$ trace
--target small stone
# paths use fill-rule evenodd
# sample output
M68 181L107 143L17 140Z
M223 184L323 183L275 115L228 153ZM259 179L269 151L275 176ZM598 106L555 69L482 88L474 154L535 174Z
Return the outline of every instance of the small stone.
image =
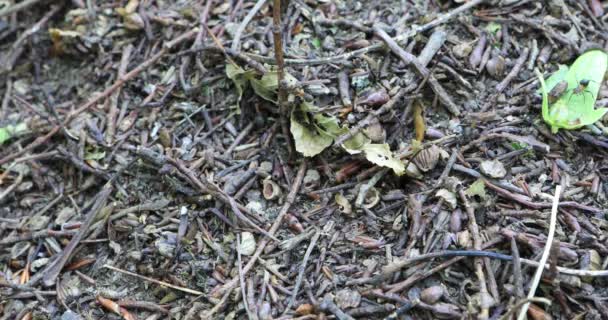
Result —
M441 286L437 285L436 286L432 286L423 290L420 295L420 300L428 304L434 304L439 301L443 295L444 291L444 290Z
M318 171L313 169L308 169L305 176L303 179L303 183L306 188L309 188L314 187L319 185L320 179L320 175Z
M261 162L259 167L259 171L269 173L272 171L273 166L272 162L268 161L264 161L262 162Z
M241 235L241 241L239 245L239 249L241 254L246 256L250 256L255 252L256 248L256 242L253 234L249 232L242 232Z
M360 303L361 299L361 295L357 291L348 289L343 289L338 291L335 298L335 302L338 307L342 309L353 308L357 307Z
M64 312L61 317L60 319L63 320L82 320L82 318L77 314L70 310L69 310L65 312Z
M47 264L48 264L49 260L49 258L41 258L33 261L32 260L31 267L30 267L32 272L35 272Z
M500 161L496 160L486 160L488 161L483 161L480 166L480 171L485 175L492 178L502 178L506 176L507 172L504 166Z

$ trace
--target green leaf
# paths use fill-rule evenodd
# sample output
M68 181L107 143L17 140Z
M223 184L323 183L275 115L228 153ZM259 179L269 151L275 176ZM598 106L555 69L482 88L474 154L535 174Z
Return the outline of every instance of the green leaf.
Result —
M271 71L263 75L261 79L256 79L252 77L250 80L252 87L257 95L267 100L276 104L277 102L278 80L278 71ZM290 85L294 85L297 83L297 79L288 73L286 71L284 75L286 82Z
M487 196L484 182L482 179L478 179L464 192L471 197L476 195L482 198L482 199L486 199Z
M381 166L391 168L398 175L402 175L405 171L405 166L403 162L398 159L394 158L392 153L388 144L370 144L365 145L362 149L365 155L366 159L373 163Z
M228 78L232 80L234 84L237 91L237 108L242 97L242 95L247 84L249 79L253 78L253 70L246 71L238 66L231 63L227 63L225 69L225 71Z
M501 24L495 22L491 22L484 28L490 33L496 34L502 28Z
M342 133L346 129L341 129L338 124L338 120L334 117L327 117L319 113L310 115L314 112L318 110L314 105L304 102L291 113L290 130L294 139L296 150L307 157L311 157L320 153L332 144L336 136Z
M94 151L86 152L85 151L84 160L99 160L104 158L106 154L105 151L101 150L92 150Z
M545 82L539 71L535 70L541 84L541 93L543 98L542 105L542 115L545 122L550 125L553 133L557 133L559 129L576 129L591 124L601 119L608 110L608 108L594 109L596 99L608 65L608 55L602 51L598 50L591 50L580 56L573 64L563 78L560 67L559 75L555 75L550 78L552 86L563 79L568 82L568 88L562 96L549 107L548 91L552 89ZM581 80L589 80L589 84L583 89L577 89Z
M315 37L311 40L311 44L317 49L320 49L322 44L321 45L321 41L320 39Z
M20 133L27 131L27 124L25 123L20 123L16 125L9 125L0 128L0 144L2 144L14 136Z
M354 135L351 139L346 140L342 145L342 146L348 153L353 154L358 154L363 152L363 150L364 146L372 142L371 141L364 133L358 132L358 133Z

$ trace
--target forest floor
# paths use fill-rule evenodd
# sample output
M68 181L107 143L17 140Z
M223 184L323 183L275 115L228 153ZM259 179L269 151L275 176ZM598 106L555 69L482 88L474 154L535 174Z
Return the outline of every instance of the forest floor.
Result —
M0 1L0 319L515 319L520 313L530 319L608 319L608 199L608 116L583 123L582 117L569 121L556 132L542 116L539 72L546 78L587 51L608 49L608 2L595 0L328 1L316 0L264 1L55 1ZM599 81L581 81L561 94L595 103L595 108L608 107L608 87L600 74Z

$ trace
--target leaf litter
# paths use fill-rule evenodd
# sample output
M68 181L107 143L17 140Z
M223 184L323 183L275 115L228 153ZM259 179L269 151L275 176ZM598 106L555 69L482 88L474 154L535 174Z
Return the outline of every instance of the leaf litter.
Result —
M562 186L555 236L541 288L535 292L527 313L534 318L606 318L608 310L602 292L608 243L602 235L607 232L608 152L606 60L601 1L569 2L487 1L423 2L281 2L279 28L272 20L276 2L148 2L133 0L117 3L74 1L60 4L33 0L0 7L0 293L0 319L278 319L307 318L368 319L507 318L523 304L537 259L544 250L554 186Z

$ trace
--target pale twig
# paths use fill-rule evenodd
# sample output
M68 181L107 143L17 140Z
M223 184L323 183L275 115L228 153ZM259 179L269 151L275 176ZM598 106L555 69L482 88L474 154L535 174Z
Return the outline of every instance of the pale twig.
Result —
M524 304L532 302L545 304L549 306L551 305L551 301L545 298L542 298L537 297L533 298L526 298L519 301L502 316L501 316L500 320L507 320L512 319L512 314L520 307Z
M539 266L537 269L533 278L527 298L530 299L534 298L535 293L543 272L544 270L543 265L544 267L549 257L551 247L553 240L556 227L556 222L559 200L561 189L561 185L557 185L555 190L555 194L553 198L553 202L551 212L548 235L543 253L539 262ZM529 302L526 302L521 309L517 319L519 320L523 320L525 317L530 304Z
M243 32L246 27L253 18L260 10L267 1L268 0L258 0L252 9L250 9L248 13L243 20L239 25L235 33L231 47L232 50L238 52L240 48L240 39Z
M165 282L144 276L125 270L114 267L106 264L102 267L125 274L144 280L164 286L170 288L187 293L195 295L203 295L203 292L191 289L178 286Z
M11 14L27 8L35 4L41 0L25 0L23 1L15 4L4 9L0 10L0 18Z

